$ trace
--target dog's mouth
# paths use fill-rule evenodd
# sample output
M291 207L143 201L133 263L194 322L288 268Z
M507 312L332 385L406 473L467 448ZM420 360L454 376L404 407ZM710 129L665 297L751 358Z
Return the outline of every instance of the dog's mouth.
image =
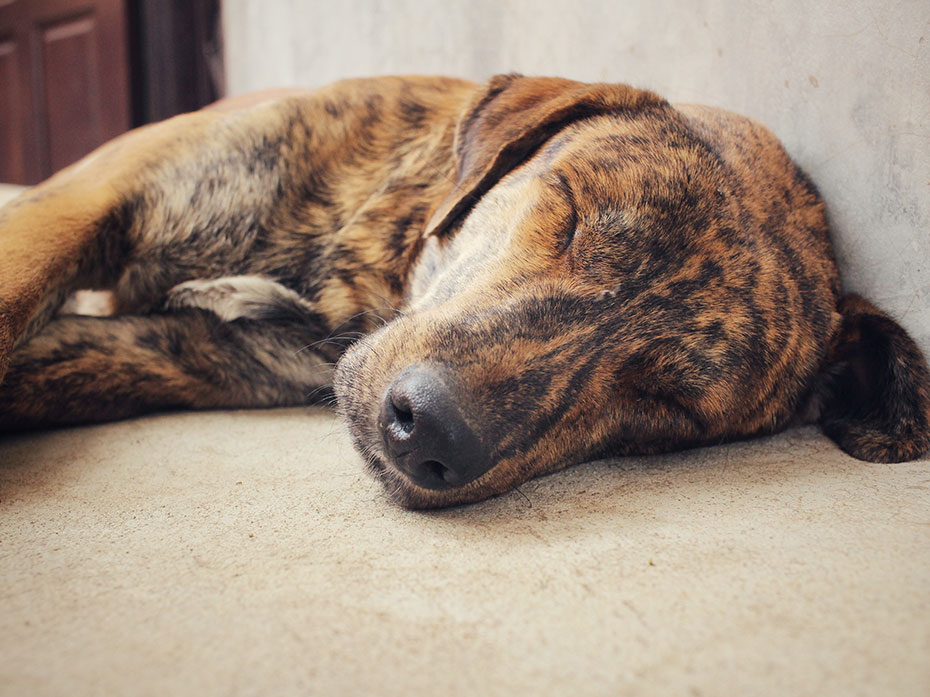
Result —
M450 485L443 489L435 488L428 489L417 486L398 468L389 462L383 455L370 451L366 455L366 471L380 483L386 496L394 503L409 509L422 509L444 507L453 504L442 497L443 492L447 495L454 493L455 489Z
M393 502L407 509L424 509L445 507L472 502L485 498L492 494L471 492L473 484L460 485L446 480L445 467L441 463L429 464L424 466L437 468L432 478L421 478L417 482L399 466L394 459L369 446L359 446L359 442L350 423L349 428L356 445L364 457L366 472L380 483L386 496Z

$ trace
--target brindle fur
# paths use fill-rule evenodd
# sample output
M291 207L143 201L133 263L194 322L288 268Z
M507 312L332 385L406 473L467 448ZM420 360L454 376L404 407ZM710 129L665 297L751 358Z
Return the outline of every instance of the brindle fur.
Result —
M535 475L604 454L650 453L773 432L797 421L817 421L850 455L880 462L917 458L930 447L930 381L924 359L905 331L865 300L842 294L822 203L815 189L767 130L746 118L706 107L671 105L656 95L629 87L507 75L481 85L446 78L389 78L345 81L314 92L289 92L235 100L126 134L0 210L0 379L0 430L98 421L169 408L253 407L304 403L333 384L356 444L397 501L412 508L457 504L500 493ZM387 463L376 426L378 407L394 377L410 365L427 364L451 376L460 411L498 464L466 486L439 491L420 489ZM110 317L64 315L58 309L75 290L111 289L118 312Z

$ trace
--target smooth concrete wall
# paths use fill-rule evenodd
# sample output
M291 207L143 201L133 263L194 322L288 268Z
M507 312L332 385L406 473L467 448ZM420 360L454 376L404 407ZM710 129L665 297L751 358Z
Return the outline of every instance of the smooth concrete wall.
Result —
M769 125L821 188L832 214L837 252L848 289L864 294L897 316L930 354L930 1L807 0L760 1L740 0L567 0L344 0L340 2L288 0L226 0L224 4L228 82L231 94L285 83L314 86L344 77L396 73L442 73L482 80L500 71L558 75L583 80L622 81L657 90L673 101L714 104L748 114Z

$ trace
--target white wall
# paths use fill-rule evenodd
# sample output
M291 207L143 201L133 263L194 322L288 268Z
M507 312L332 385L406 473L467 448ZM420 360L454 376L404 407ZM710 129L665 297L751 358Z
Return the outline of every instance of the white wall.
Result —
M767 2L748 0L470 0L224 0L228 84L231 94L274 85L296 84L312 86L349 76L401 73L442 73L482 79L500 71L558 75L584 80L622 81L656 90L671 99L720 105L756 117L771 127L821 188L831 211L837 251L848 289L863 293L897 316L930 354L930 2L926 0L788 0Z

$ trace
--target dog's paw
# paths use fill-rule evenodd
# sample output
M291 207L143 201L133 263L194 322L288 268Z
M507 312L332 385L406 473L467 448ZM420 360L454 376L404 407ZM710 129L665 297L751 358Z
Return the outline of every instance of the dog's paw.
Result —
M194 308L210 311L226 322L242 319L261 320L279 320L284 319L301 320L314 313L312 305L295 292L272 280L259 276L232 276L206 280L193 280L180 284L169 290L164 304L167 311Z
M59 314L72 314L101 317L110 316L116 313L117 304L115 295L110 291L79 290L72 294L63 304L59 310Z

